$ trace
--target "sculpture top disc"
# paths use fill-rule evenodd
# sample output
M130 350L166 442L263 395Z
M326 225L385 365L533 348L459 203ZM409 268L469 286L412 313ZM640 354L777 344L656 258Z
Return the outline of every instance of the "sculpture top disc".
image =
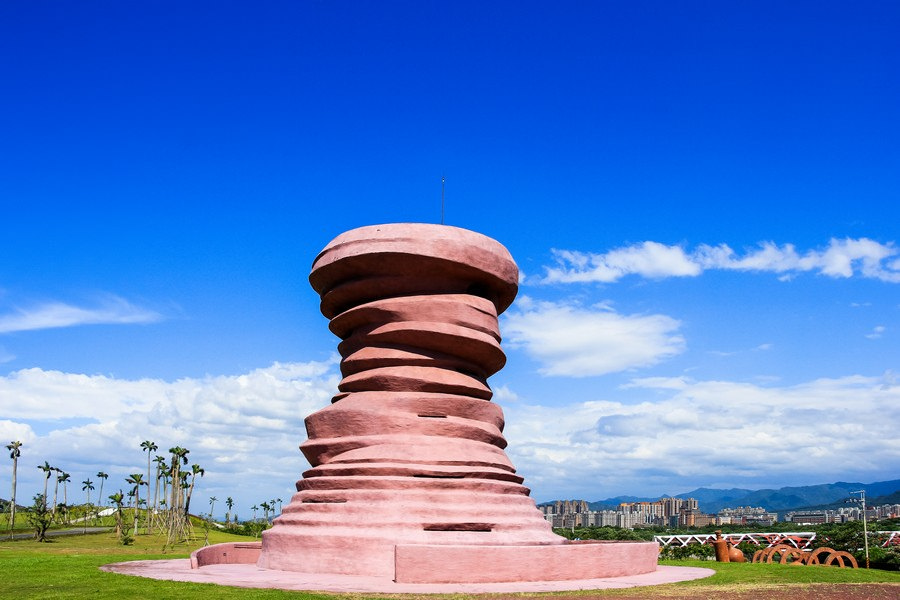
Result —
M509 252L500 243L479 233L451 226L417 223L398 223L363 227L346 232L331 241L314 261L310 281L313 288L322 295L321 310L326 317L331 318L352 306L381 298L428 294L471 294L492 300L498 315L510 306L517 292L518 269Z

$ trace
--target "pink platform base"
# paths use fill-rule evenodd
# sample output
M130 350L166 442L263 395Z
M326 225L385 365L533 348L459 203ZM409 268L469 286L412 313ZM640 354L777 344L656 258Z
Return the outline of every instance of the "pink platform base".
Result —
M569 544L545 545L458 546L440 545L425 546L411 545L397 545L395 551L395 581L399 583L490 583L564 581L581 579L588 575L594 578L618 577L650 573L657 570L658 544L627 542L578 542Z
M192 569L189 559L134 561L106 565L100 568L107 572L165 580L223 585L236 587L282 589L286 590L361 593L398 593L419 594L552 592L625 588L666 584L703 578L714 574L713 570L703 568L660 566L653 572L638 575L557 581L536 581L489 583L398 583L386 577L318 574L262 569L253 564L221 563Z
M395 577L310 573L259 568L256 563L261 550L260 542L220 544L206 547L194 552L189 560L137 561L107 565L102 569L111 572L168 580L212 583L231 586L338 592L456 593L528 592L618 588L652 585L702 578L714 573L711 569L656 566L656 543L626 542L587 542L548 546L397 546Z
M657 569L658 543L651 542L581 541L549 545L524 544L512 545L444 545L398 544L393 547L393 564L389 575L380 575L398 583L427 584L440 584L495 583L541 581L567 581L584 579L586 574L593 578L621 577L651 573ZM253 564L265 569L264 562L259 560L263 543L223 543L202 548L191 554L191 565L194 569L217 564ZM316 568L312 561L309 571L323 574L329 571ZM299 564L304 558L302 553L297 558Z

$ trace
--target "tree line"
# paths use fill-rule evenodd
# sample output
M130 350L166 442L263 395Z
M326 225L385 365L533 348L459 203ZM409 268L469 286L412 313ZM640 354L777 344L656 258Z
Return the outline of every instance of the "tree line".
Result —
M142 451L147 453L147 473L138 472L127 475L119 489L105 497L103 490L109 476L105 471L97 471L95 481L89 476L81 482L81 489L86 495L80 520L86 527L89 522L98 522L111 505L116 522L116 531L121 540L137 534L142 524L147 533L165 533L167 546L183 540L190 534L191 524L189 517L191 500L195 491L198 477L204 477L205 469L195 463L188 468L190 450L179 446L171 447L166 454L159 454L157 444L146 439L140 445ZM35 495L28 513L29 521L36 525L39 537L44 537L43 533L51 523L72 525L68 489L72 476L62 468L46 461L36 467L44 472L43 491ZM12 460L12 482L8 526L11 532L16 526L16 514L18 509L17 488L18 469L23 445L21 441L13 441L6 445ZM131 523L125 524L126 509L130 509ZM53 479L52 502L50 498L50 480ZM95 502L91 495L98 487ZM63 494L60 502L60 486Z
M99 524L103 516L113 515L117 537L124 543L129 543L141 528L146 532L165 535L165 548L191 537L193 527L190 515L191 503L199 478L203 478L206 472L198 463L192 463L188 468L190 450L180 446L169 448L167 452L160 453L158 445L149 439L140 443L141 452L146 452L147 464L145 473L130 473L118 490L104 497L104 488L110 475L98 470L93 481L90 475L80 483L85 496L85 504L69 505L68 486L72 482L71 475L61 467L52 465L48 461L36 466L44 473L43 492L35 494L31 506L25 509L29 524L35 528L37 538L43 539L51 524L69 525L80 521L86 528L89 523ZM230 496L225 499L225 526L237 533L256 535L281 512L282 498L277 498L261 502L250 507L253 515L248 526L239 526L233 500ZM11 533L15 528L18 508L17 495L18 468L23 446L22 441L13 441L6 445L12 462L12 483L9 510L8 527ZM209 500L209 514L204 516L207 525L212 522L217 498L213 495ZM72 509L77 507L81 517L76 520L71 519ZM53 479L52 500L50 500L50 485ZM262 519L257 517L262 510Z
M860 521L804 526L817 534L810 548L826 547L851 553L862 565L864 558L865 537L867 533L872 567L890 570L900 570L900 546L884 546L890 532L900 530L900 519L894 518L871 523L871 529L867 532ZM698 528L680 529L653 526L634 530L611 526L595 526L570 528L553 528L554 533L569 539L589 540L652 541L655 535L668 535L714 533L717 529L727 533L747 532L747 525L710 525ZM690 543L684 546L670 545L660 549L660 560L713 559L714 549L711 543ZM748 562L760 547L750 542L742 542L736 546L743 552ZM773 532L788 532L796 530L796 524L780 522L764 529Z

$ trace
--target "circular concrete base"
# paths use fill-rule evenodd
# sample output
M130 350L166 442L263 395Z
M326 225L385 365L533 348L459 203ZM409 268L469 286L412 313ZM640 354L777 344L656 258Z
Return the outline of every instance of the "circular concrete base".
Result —
M715 573L712 569L685 567L659 566L655 572L631 576L563 581L461 584L399 584L387 578L304 573L263 569L251 564L220 564L191 569L190 559L135 561L105 565L100 569L109 572L165 580L215 584L238 587L280 589L306 591L386 593L493 593L544 592L624 588L664 584L703 578Z

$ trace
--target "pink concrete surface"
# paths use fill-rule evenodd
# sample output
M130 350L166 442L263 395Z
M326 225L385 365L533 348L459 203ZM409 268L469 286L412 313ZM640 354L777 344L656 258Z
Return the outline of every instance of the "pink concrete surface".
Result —
M193 552L190 557L191 568L195 569L216 564L255 564L258 560L261 550L261 542L236 543L232 542L206 546Z
M397 545L395 557L395 580L399 583L471 583L559 581L584 579L586 575L595 578L621 577L653 572L657 567L659 545L654 542L633 542L597 541L593 542L576 542L560 545L451 546Z
M135 561L110 564L100 567L104 572L174 581L214 584L238 587L333 592L435 594L460 593L513 593L611 589L664 584L703 578L714 574L714 570L703 568L662 566L650 573L617 577L557 581L450 584L432 583L426 584L398 583L386 577L340 575L263 569L251 564L217 564L191 570L189 559Z
M395 545L393 573L390 578L398 583L483 583L582 580L587 574L596 579L642 574L656 571L659 544L652 542L583 541L564 544L542 545L507 545L501 546ZM189 559L193 569L222 564L255 564L261 552L261 542L236 543L232 542L207 546L194 551ZM307 567L301 571L318 571L316 557L305 556Z

